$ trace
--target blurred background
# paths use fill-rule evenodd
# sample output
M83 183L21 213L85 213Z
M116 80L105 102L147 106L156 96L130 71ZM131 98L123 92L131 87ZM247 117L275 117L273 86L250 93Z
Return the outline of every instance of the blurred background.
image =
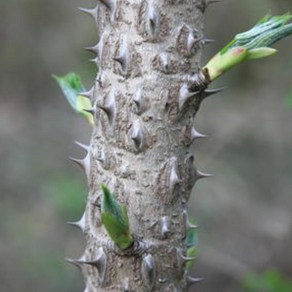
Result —
M78 257L83 251L84 240L79 231L66 225L66 221L79 219L84 208L87 190L83 173L66 159L69 155L83 157L72 141L88 142L90 136L90 128L85 120L73 113L57 85L51 78L52 73L62 75L73 70L81 75L87 88L92 85L96 73L94 64L87 61L91 56L80 48L94 44L97 38L92 20L77 10L77 6L93 7L96 1L22 0L0 1L0 152L1 156L0 173L0 290L12 292L21 291L83 291L83 281L79 271L64 262L64 257ZM228 85L228 89L204 102L196 120L196 126L199 131L209 135L208 139L197 141L196 160L200 170L216 174L212 179L201 181L195 186L189 209L191 216L199 225L199 256L193 268L194 275L206 278L204 282L190 291L292 291L292 128L292 36L276 45L279 53L271 58L243 64L214 83L214 87ZM292 0L226 0L222 3L210 6L205 15L206 21L205 35L209 38L213 38L217 41L204 49L203 64L232 38L234 34L248 29L267 13L280 14L292 11Z

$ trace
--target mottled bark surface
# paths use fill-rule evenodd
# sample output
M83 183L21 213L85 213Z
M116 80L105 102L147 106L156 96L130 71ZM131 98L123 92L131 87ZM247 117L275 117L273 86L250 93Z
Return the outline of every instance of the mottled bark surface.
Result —
M188 76L198 71L202 48L204 44L203 27L203 13L206 3L201 0L149 0L145 1L129 0L102 0L95 9L87 10L95 19L99 35L98 45L90 49L97 54L96 60L99 70L94 86L88 94L94 105L95 125L86 158L80 162L85 168L88 180L89 192L86 209L83 218L77 224L84 232L86 239L86 248L80 260L72 260L83 272L87 291L185 291L190 283L195 280L188 277L185 267L186 262L192 259L186 257L186 234L189 227L186 210L192 187L197 180L205 175L197 171L194 161L193 141L201 136L194 128L194 117L205 94L203 90L198 93L186 81ZM105 183L127 207L132 234L135 238L135 243L129 250L121 251L110 240L100 220L100 182Z

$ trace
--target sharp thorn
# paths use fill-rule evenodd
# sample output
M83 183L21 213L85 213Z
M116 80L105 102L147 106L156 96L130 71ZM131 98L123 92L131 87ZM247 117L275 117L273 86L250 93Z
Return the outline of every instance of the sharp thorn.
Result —
M95 109L93 108L89 109L83 109L83 111L87 112L93 115L94 117L95 115Z
M187 278L187 286L190 287L190 286L201 282L202 280L203 282L203 278L197 278L189 276Z
M193 229L197 229L200 227L197 225L191 224L188 220L187 223L187 228L188 230Z
M203 98L205 98L211 96L220 92L221 92L226 89L226 87L222 87L222 88L211 89L207 89L203 90Z
M99 42L97 45L90 47L85 47L83 48L84 50L95 54L96 55L98 55L99 46Z
M211 174L201 172L197 170L196 173L196 177L197 181L199 179L205 178L212 177L214 176Z
M199 132L193 127L191 130L191 139L193 140L203 138L209 137L208 136L203 134Z
M90 99L94 98L93 97L94 92L94 88L93 86L90 90L82 92L79 93L79 95L86 97Z
M94 19L97 23L97 12L98 6L97 6L94 8L90 9L86 8L78 7L79 10L85 13L94 18Z
M200 41L204 44L207 44L215 42L215 41L216 40L212 39L205 38Z
M80 159L72 158L74 157L69 157L69 161L70 160L74 162L79 165L82 169L85 169L84 160Z
M75 144L79 146L79 147L87 152L89 152L90 146L82 143L78 141L74 141Z
M77 259L65 258L65 261L75 266L81 270L81 266L82 264L79 259Z

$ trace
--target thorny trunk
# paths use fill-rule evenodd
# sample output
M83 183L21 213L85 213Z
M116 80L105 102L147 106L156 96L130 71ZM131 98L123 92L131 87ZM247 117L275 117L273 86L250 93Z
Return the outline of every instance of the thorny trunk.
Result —
M196 228L189 224L186 209L193 185L198 179L207 176L198 171L194 163L193 141L203 136L194 129L194 117L203 98L207 95L207 91L195 91L187 81L192 74L198 71L202 48L205 42L203 35L203 13L208 3L202 0L100 0L95 9L82 9L94 17L99 35L99 43L90 49L97 54L96 62L99 70L94 87L87 93L94 105L95 125L89 146L82 146L89 152L84 160L77 161L84 167L88 179L89 191L85 213L80 221L73 223L82 229L86 238L86 247L81 259L70 261L81 269L85 279L86 291L186 291L187 287L199 280L189 276L185 268L186 262L193 259L186 256L187 249L185 241L188 228ZM101 222L100 211L101 182L105 183L127 207L132 233L135 239L134 245L125 251L119 250L109 238Z

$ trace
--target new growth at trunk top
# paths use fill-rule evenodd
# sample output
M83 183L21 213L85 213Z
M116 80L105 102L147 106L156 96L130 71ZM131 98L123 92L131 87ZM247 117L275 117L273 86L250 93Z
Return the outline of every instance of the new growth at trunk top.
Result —
M285 14L281 16L275 16L267 15L263 18L259 20L257 24L251 29L245 32L237 34L231 42L229 43L208 62L202 69L210 83L227 71L234 67L236 65L244 61L257 59L267 57L275 54L277 50L269 47L274 43L292 34L292 23L289 23L292 17L290 14Z

